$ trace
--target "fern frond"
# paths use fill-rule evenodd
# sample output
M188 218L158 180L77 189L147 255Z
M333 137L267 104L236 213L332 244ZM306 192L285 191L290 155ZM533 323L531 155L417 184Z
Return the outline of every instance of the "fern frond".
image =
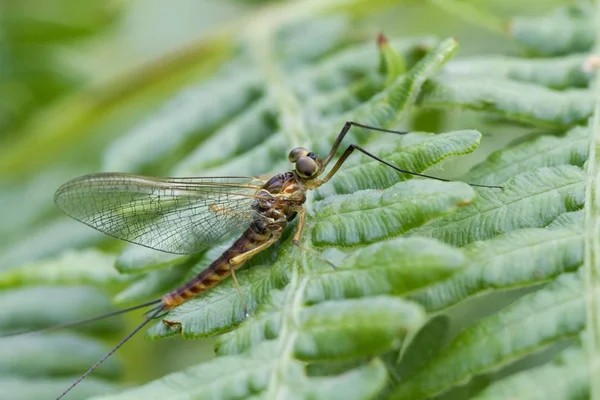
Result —
M353 154L329 183L310 194L306 204L308 215L301 246L292 244L292 225L277 245L253 258L237 274L244 302L230 279L173 310L148 329L147 336L156 339L173 336L192 339L217 335L215 358L121 393L114 382L123 371L117 358L112 358L78 389L80 395L105 399L196 398L420 399L441 396L461 398L532 397L548 393L574 397L588 394L590 374L583 364L587 350L581 338L586 326L586 289L591 280L582 272L592 231L584 221L593 206L589 196L589 137L593 129L584 125L595 110L591 71L581 69L592 43L591 7L582 2L541 17L512 19L509 34L530 53L552 57L538 58L479 55L454 59L458 42L427 37L391 39L378 51L368 30L357 29L356 21L342 15L316 16L310 13L331 7L318 2L292 3L270 8L239 35L215 38L204 59L190 49L190 63L171 81L159 72L146 93L157 95L142 105L132 101L145 93L139 89L120 105L139 110L119 123L122 135L98 137L99 156L76 167L173 176L256 175L290 170L285 154L299 144L324 156L346 121L415 132L396 136L353 127L343 144L358 143L386 161L410 171L457 179L446 183L399 173L359 154ZM43 204L21 226L11 221L1 205L22 197L27 204L28 189L65 177L54 165L44 176L13 187L0 202L1 218L10 222L0 232L17 232L0 253L0 299L11 306L0 310L0 330L7 332L59 324L110 310L110 302L131 303L158 297L199 273L220 255L226 243L193 255L161 254L146 248L114 244L82 225L70 224L52 215ZM102 321L86 329L0 340L0 385L34 399L39 388L58 393L107 350L97 335L116 333L120 321ZM93 114L85 107L64 117L72 122L49 121L48 137L67 138L79 126L83 134L56 144L58 148L86 140L112 123L108 115L120 103L107 93L105 107ZM488 13L450 2L442 7L467 20L491 20ZM489 139L508 134L510 144L487 155ZM473 152L481 161L464 174L452 173L459 161L464 172ZM476 117L473 123L454 123L464 109ZM468 183L502 185L502 189L470 187ZM505 26L494 16L496 31Z

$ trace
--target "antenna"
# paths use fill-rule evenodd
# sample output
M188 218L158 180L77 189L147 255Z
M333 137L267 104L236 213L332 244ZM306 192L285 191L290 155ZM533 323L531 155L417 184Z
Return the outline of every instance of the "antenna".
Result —
M111 312L93 317L72 322L66 323L44 328L12 332L4 334L0 334L0 337L9 337L27 334L44 332L51 331L64 328L76 326L105 319L111 317L122 314L142 308L161 303L161 299L152 301L127 308Z
M380 158L363 148L355 144L350 144L323 180L320 181L319 186L329 181L354 150L357 150L377 161L378 161L394 169L399 172L445 182L456 182L452 180L414 172L402 169ZM323 162L322 168L324 169L334 157L343 139L352 126L358 127L369 130L403 135L410 133L405 131L398 131L370 126L350 121L347 121L337 137L329 153ZM472 183L466 183L472 186L477 187L499 189L503 189L503 186L478 184Z
M458 182L448 179L446 179L428 175L414 172L406 170L399 168L388 162L378 157L366 150L356 145L350 145L355 149L372 158L394 169L399 172L427 178L445 182ZM464 182L471 186L477 187L488 188L503 189L503 186L491 185L487 185Z
M166 304L161 304L153 309L151 314L141 323L106 354L98 361L93 365L72 384L59 396L58 396L56 400L61 400L64 396L81 382L108 358L130 339L139 331L151 321L156 318L159 314L165 310Z
M436 176L427 175L414 172L399 168L392 164L378 157L374 154L356 144L351 144L346 149L342 155L324 178L320 181L319 186L329 181L354 150L357 150L373 159L394 169L399 172L412 175L444 182L457 182L450 179L439 178ZM353 126L373 131L382 132L393 133L397 135L405 135L409 133L404 131L397 131L356 123L358 122L347 121L335 140L332 147L324 161L322 167L324 170L333 158L344 138ZM489 185L484 185L476 183L472 183L464 182L469 185L479 187L494 189L503 189L503 186Z

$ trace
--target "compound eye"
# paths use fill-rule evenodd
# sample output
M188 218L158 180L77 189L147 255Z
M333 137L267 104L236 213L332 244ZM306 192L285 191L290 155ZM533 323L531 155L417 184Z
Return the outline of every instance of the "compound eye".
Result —
M300 177L305 178L309 178L314 176L318 171L318 167L316 161L311 158L307 156L301 156L296 162L296 171Z
M291 163L295 163L301 157L305 156L309 154L309 151L306 149L301 147L297 147L290 151L288 158Z

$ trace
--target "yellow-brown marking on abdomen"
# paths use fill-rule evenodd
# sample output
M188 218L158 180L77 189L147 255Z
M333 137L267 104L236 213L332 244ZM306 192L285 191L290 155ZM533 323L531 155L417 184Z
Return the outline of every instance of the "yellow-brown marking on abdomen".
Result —
M251 250L255 249L270 240L273 232L262 227L261 222L255 221L248 228L240 238L234 243L218 258L207 268L190 281L162 297L162 300L166 310L174 308L192 298L200 295L212 288L231 275L231 260L236 257L244 254ZM240 268L243 263L234 265L235 269Z
M194 297L201 295L228 277L231 273L228 260L220 265L212 265L208 268L200 273L198 277L179 288L168 294L163 296L162 300L167 310L174 308ZM215 261L223 261L221 257Z

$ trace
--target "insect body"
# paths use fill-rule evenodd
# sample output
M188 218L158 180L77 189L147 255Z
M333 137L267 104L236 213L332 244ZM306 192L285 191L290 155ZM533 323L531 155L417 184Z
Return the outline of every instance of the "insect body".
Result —
M344 137L353 126L371 130L401 134L407 133L372 127L348 121L339 134L326 158L322 159L305 148L295 148L289 153L288 160L296 165L294 171L278 174L266 181L251 177L233 177L159 178L117 173L105 173L82 176L64 184L56 193L55 201L62 210L76 219L109 235L161 251L180 254L186 254L198 252L229 237L238 236L237 240L205 270L188 282L158 300L109 314L114 314L152 305L156 306L143 322L59 396L59 400L145 325L165 312L210 289L230 275L241 294L235 273L244 263L279 240L287 224L297 216L298 222L293 239L295 244L299 244L305 222L306 213L303 207L307 191L317 188L330 180L353 151L357 150L399 172L445 181L447 180L405 170L379 158L357 145L349 145L328 173L320 178L335 155ZM473 184L473 186L500 187Z
M300 183L296 174L292 172L278 174L265 183L256 195L252 208L255 212L254 216L248 227L236 241L218 258L213 262L194 279L163 297L162 302L167 310L175 307L191 298L200 294L215 286L231 274L235 278L234 271L242 266L250 258L278 241L288 222L295 218L298 212L303 213L302 206L306 199L304 186ZM213 205L212 212L228 213L232 211Z

